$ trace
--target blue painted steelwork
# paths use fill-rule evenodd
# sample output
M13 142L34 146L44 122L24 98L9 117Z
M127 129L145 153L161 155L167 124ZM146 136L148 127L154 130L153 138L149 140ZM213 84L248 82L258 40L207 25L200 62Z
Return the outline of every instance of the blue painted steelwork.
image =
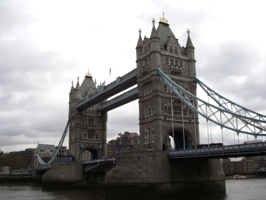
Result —
M236 113L232 113L232 112L226 109L211 104L195 96L180 86L170 79L167 75L162 72L160 68L158 68L158 72L161 77L176 96L178 96L180 100L184 103L193 111L199 114L206 119L218 125L222 128L225 128L234 131L234 132L252 135L256 137L259 136L266 136L266 134L258 133L266 130L266 123L264 120L251 118L246 116L241 115ZM238 122L243 122L243 118L251 123L259 123L264 124L264 128L260 128L257 132L256 128L255 130L251 130L247 125L243 125L250 131L242 131L243 127L239 128L238 127ZM234 118L236 121L236 126L232 121ZM222 117L224 117L227 121L223 121ZM205 106L206 110L201 108ZM218 113L221 116L217 116ZM210 112L207 112L207 108L208 110ZM200 102L201 104L198 103ZM211 114L206 114L209 113Z
M180 150L174 151L169 151L168 154L169 159L175 159L200 158L204 158L208 157L213 158L219 158L234 157L251 156L262 155L266 155L266 142L262 142L260 143L244 144L232 145L215 147L211 147L202 149Z
M108 165L108 166L113 165L114 167L116 160L116 158L105 158L107 159L102 159L90 161L83 162L84 170L85 173L95 169L101 167Z
M38 160L41 165L47 166L51 165L51 164L55 159L61 148L65 138L68 128L69 124L69 120L68 120L65 128L61 138L59 142L56 150L53 154L48 162L46 163L42 160L38 154L36 154Z
M100 111L104 109L106 109L111 106L124 100L132 97L133 96L138 95L138 89L137 87L133 89L124 93L123 94L116 97L106 102L103 102L101 103L99 109L98 107L98 111Z
M261 120L266 121L266 116L253 111L242 106L224 97L215 91L213 90L201 81L195 76L194 75L194 79L200 86L205 92L208 96L209 96L221 107L225 109L231 111L229 112L241 114L241 112L244 112L245 116L247 115L254 119L257 118L258 118ZM254 124L250 123L254 121L249 121L242 119L243 123L250 124L248 125L253 126L262 131L262 130L266 129L258 122L257 122Z
M76 107L77 109L79 108L88 102L96 98L105 93L106 93L130 80L136 78L137 76L137 70L135 69L133 70L121 77L118 77L116 80L109 84L105 86L103 83L102 88L98 89L94 94L88 95L87 95L85 99L79 101Z

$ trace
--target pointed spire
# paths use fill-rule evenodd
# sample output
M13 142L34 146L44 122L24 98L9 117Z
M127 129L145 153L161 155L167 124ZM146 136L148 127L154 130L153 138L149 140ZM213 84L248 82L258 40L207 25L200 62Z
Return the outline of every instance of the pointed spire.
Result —
M153 17L153 22L152 20L153 26L150 38L158 38L157 29L156 31L155 25L155 21Z
M80 89L79 81L79 77L77 77L77 80L76 89Z
M190 36L190 32L188 28L187 34L188 33L187 43L186 44L186 48L194 48L193 44L192 43Z
M71 93L74 89L73 82L74 84L73 79L71 83L72 83L72 84L70 92Z
M139 47L142 47L142 40L141 33L141 29L139 29L139 37L137 45L137 49Z
M73 93L75 89L73 85L74 83L72 79L71 85L72 83L69 95Z

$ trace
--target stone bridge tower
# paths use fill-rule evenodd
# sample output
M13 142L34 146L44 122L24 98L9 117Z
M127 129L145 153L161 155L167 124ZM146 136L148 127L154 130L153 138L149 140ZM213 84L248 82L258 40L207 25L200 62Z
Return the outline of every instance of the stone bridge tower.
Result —
M142 151L157 150L155 151L166 150L170 150L170 142L169 135L174 137L176 149L182 149L184 142L186 147L190 147L195 144L195 134L197 142L199 140L198 115L195 114L195 122L194 119L194 113L178 99L178 97L173 96L170 90L160 77L157 71L158 67L178 84L196 96L196 84L194 80L196 73L194 51L194 47L191 40L189 30L186 47L181 47L178 41L169 26L168 22L163 16L160 20L158 28L156 30L154 19L150 38L145 37L142 39L140 30L139 37L136 49L137 61L137 82L139 93L139 123L141 146ZM185 134L185 140L183 136Z
M77 103L82 99L86 98L86 95L92 94L97 90L94 82L93 82L91 74L87 73L80 87L79 78L75 88L73 86L73 82L69 96L69 146L70 154L74 156L74 161L83 161L84 153L89 150L91 159L98 159L106 156L107 149L106 142L107 118L107 112L97 112L98 104L84 110L80 110L76 109Z

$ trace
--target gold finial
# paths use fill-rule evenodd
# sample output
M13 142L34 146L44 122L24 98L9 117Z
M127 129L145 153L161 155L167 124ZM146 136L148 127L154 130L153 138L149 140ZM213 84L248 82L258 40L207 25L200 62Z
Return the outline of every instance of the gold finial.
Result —
M89 71L88 69L88 73L84 76L87 77L92 78L92 76Z
M164 12L163 15L162 19L161 17L160 19L160 22L167 24L168 24L168 19L167 21L164 17Z

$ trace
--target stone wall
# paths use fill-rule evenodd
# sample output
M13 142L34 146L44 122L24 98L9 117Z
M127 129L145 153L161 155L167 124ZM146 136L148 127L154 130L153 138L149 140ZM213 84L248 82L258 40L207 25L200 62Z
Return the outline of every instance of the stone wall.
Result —
M53 162L51 166L51 170L48 171L43 175L42 180L44 182L75 182L82 181L83 179L83 166L81 162Z
M221 168L220 159L176 160L168 160L168 156L166 151L159 151L157 152L125 153L118 154L115 168L108 172L105 180L106 186L106 192L108 196L115 197L116 193L120 194L122 189L125 193L130 192L130 193L143 194L168 196L181 194L188 195L204 194L217 193L225 193L225 179L224 174Z
M134 153L130 152L124 152L126 153L121 153L117 155L116 160L116 167L111 170L107 172L107 175L105 181L107 184L110 183L128 184L133 183L149 183L151 184L156 183L160 183L169 182L169 168L168 161L167 152L143 152L139 153L139 152Z

